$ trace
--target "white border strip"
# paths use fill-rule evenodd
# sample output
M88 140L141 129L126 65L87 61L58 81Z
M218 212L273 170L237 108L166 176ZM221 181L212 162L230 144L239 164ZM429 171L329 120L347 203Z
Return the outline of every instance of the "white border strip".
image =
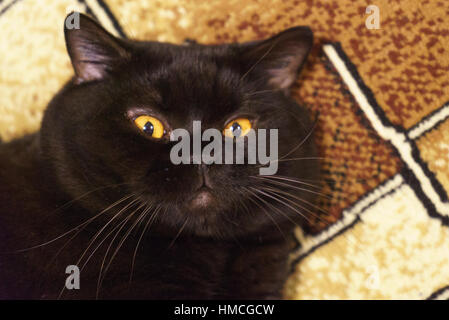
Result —
M85 2L95 15L103 27L115 36L120 38L121 37L117 30L115 28L111 20L103 9L96 0L85 0Z
M326 230L314 236L304 236L301 229L296 228L296 235L302 246L298 251L292 253L294 259L308 253L312 249L326 241L330 238L334 236L343 229L351 224L375 202L404 183L403 177L399 174L397 174L385 183L370 192L349 209L343 210L342 214L342 218L333 224Z
M449 204L442 202L438 194L433 187L429 179L424 172L422 168L412 157L412 148L405 134L398 132L392 127L388 127L384 126L366 97L341 58L335 49L332 45L323 45L324 51L346 84L348 88L376 131L382 138L391 142L398 151L402 160L406 163L420 183L424 193L434 204L438 212L442 215L449 216Z
M428 119L421 122L413 129L408 132L408 134L409 138L413 140L419 137L424 133L433 128L438 123L447 120L449 117L449 103L445 105L438 111L432 116Z

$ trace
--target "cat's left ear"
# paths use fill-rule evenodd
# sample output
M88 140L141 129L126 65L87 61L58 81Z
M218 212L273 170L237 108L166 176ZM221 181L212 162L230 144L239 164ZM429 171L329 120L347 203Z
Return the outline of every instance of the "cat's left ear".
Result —
M83 14L76 12L72 12L65 19L64 29L66 45L76 76L76 83L103 79L104 77L122 62L130 56L129 52L124 41L113 36L94 20ZM78 23L74 24L72 20L75 14L79 17Z
M282 91L286 94L289 94L291 86L293 85L306 59L313 44L313 33L309 27L301 26L288 29L268 39L261 41L246 43L240 46L240 60L243 64L243 72L245 72L245 77L249 76L256 81L264 81L273 87Z

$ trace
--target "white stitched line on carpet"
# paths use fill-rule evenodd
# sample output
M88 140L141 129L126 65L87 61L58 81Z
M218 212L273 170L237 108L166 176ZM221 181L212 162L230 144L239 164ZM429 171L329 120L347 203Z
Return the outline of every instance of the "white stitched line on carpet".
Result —
M96 16L99 21L103 27L104 27L115 36L120 37L120 36L118 32L115 28L112 22L109 18L105 11L103 10L96 0L85 0L86 3L90 8Z
M401 174L396 174L395 176L383 184L371 191L352 206L351 208L343 210L342 214L342 218L333 224L327 229L317 235L306 237L298 227L295 234L302 245L298 251L292 254L294 259L306 254L311 250L335 235L343 229L351 224L364 212L381 198L387 194L400 187L404 182Z
M360 88L356 81L352 76L345 64L332 45L323 45L324 51L346 84L349 90L369 120L376 131L382 138L391 142L398 151L402 160L406 163L420 183L424 193L432 201L435 206L437 211L442 215L449 216L449 205L441 202L440 198L422 168L412 157L412 148L405 134L398 132L392 127L388 127L384 126Z
M408 134L409 138L413 140L419 137L428 131L433 128L439 123L444 121L449 118L449 103L448 103L432 116L430 118L420 122L415 128L408 132Z

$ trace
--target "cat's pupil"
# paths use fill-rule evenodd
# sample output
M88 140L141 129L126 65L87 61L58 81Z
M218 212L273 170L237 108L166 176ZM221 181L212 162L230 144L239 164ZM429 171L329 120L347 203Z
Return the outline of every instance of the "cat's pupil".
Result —
M235 137L239 137L241 134L241 126L236 122L230 127L232 128L230 128L234 136Z
M143 130L144 132L150 135L152 135L154 131L154 127L152 123L149 121L144 125Z

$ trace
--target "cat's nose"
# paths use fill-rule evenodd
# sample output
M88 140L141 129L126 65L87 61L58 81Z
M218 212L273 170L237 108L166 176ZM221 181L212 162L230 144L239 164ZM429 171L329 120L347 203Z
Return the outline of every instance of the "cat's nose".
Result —
M200 188L202 187L206 187L212 189L213 187L213 185L209 175L209 166L205 164L200 164L198 167L201 184Z
M191 209L191 210L195 210L201 208L206 208L212 205L216 200L213 194L212 188L212 184L208 172L209 168L206 164L198 165L198 170L199 182L191 199L187 203L187 207Z
M209 172L209 166L204 164L199 164L201 165L197 165L197 182L193 185L195 185L194 190L205 189L213 189L213 184L210 177Z

